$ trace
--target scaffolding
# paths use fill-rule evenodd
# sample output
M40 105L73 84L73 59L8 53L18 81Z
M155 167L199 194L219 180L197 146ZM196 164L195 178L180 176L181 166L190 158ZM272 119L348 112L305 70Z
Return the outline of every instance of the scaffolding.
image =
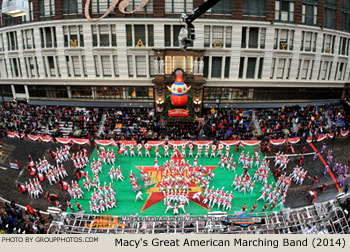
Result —
M257 217L261 219L261 223L251 225L244 227L227 222L227 218L232 216L224 212L212 212L205 216L179 215L168 218L151 216L147 217L142 216L112 216L114 224L109 224L105 221L104 225L96 225L102 218L98 215L89 215L82 212L76 213L68 213L66 212L56 215L49 229L48 233L65 234L93 234L100 233L123 234L155 234L159 233L174 234L178 233L183 234L188 233L207 234L215 233L238 234L350 234L349 220L340 205L340 202L350 198L350 194L325 202L294 209L286 208L280 211L267 212L247 214L252 217ZM241 212L236 212L234 216L239 216Z

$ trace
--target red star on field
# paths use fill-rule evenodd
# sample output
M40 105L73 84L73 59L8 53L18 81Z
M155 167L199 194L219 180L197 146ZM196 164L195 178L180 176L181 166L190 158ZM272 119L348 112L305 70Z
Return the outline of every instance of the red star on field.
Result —
M148 209L154 205L164 200L164 196L162 191L161 193L159 189L160 187L160 183L161 179L163 176L163 171L161 166L159 170L155 170L154 166L143 166L143 168L144 172L149 174L151 179L157 184L153 187L148 189L147 192L149 196L144 205L140 212L142 212ZM201 200L200 201L196 199L192 199L193 195L197 192L202 191L202 188L198 186L193 182L189 185L189 200L198 205L209 211L210 211L210 209L208 205L202 203L203 197L203 195L200 196ZM216 166L204 166L207 170L208 171L212 171L218 167ZM142 166L135 166L140 170L142 170ZM186 172L185 175L186 177Z

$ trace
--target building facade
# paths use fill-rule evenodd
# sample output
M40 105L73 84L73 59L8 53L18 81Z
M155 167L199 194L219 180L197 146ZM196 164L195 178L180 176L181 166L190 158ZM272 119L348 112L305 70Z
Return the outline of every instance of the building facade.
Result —
M169 92L167 88L174 80L176 70L183 69L185 82L190 85L193 98L204 107L229 107L244 103L313 101L322 100L338 100L349 94L350 72L349 56L350 34L350 1L340 0L249 0L245 1L223 0L194 23L196 39L186 51L180 49L177 37L182 26L179 21L180 13L189 13L204 0L149 0L145 8L132 14L122 14L117 8L102 20L95 22L88 21L84 14L86 0L31 0L28 16L15 18L2 14L0 33L0 91L3 100L27 100L34 104L85 104L93 101L95 106L122 106L158 106ZM97 18L105 14L113 0L91 0L89 11L92 18ZM140 4L141 0L131 0L126 10L132 11Z

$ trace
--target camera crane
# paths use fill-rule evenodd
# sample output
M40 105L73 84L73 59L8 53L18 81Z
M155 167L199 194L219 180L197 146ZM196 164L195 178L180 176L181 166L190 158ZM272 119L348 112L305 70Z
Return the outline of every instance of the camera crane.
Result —
M199 17L211 8L221 1L222 0L208 0L202 4L197 8L192 11L189 15L185 13L184 12L181 16L181 22L186 24L186 27L181 28L181 29L178 36L179 43L182 49L186 49L188 45L190 45L191 42L195 40L195 28L193 24L191 23L193 22Z

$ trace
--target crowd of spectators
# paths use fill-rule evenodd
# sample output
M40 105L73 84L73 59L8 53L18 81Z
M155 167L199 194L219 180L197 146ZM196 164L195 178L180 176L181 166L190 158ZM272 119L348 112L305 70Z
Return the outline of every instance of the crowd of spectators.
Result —
M102 114L102 111L94 109L79 109L71 107L45 106L36 106L25 103L2 103L0 106L0 136L5 136L7 131L17 132L19 133L39 135L43 134L57 137L66 136L71 136L75 135L82 138L92 138L97 133Z
M316 106L309 105L305 107L295 106L283 107L279 109L261 109L257 110L257 115L259 119L259 124L261 128L261 134L263 139L273 139L289 137L301 137L305 139L310 136L314 136L321 133L334 133L338 134L343 129L348 129L350 125L350 121L342 107L334 105Z
M20 206L16 205L14 201L11 201L11 203L4 202L4 203L0 202L0 233L13 234L45 234L49 225L51 216L47 218L42 215L39 210L35 210L28 206L22 209Z
M305 107L295 106L284 107L277 109L222 109L216 110L208 109L203 111L203 117L193 121L164 121L155 113L153 108L86 108L47 106L35 106L22 103L5 103L0 106L0 136L5 136L7 131L29 134L47 134L57 137L66 136L71 137L124 140L135 140L139 142L145 140L180 140L184 139L203 140L210 139L219 140L242 139L246 140L253 139L269 140L290 137L301 137L305 139L310 136L314 136L320 133L329 133L333 132L337 134L342 130L349 129L350 121L342 106L335 105L313 106L309 105ZM67 128L72 130L67 135Z

